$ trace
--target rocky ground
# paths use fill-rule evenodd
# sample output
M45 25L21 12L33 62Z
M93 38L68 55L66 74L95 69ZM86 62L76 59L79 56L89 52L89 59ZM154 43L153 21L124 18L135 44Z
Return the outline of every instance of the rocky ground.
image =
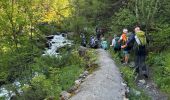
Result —
M166 94L160 92L158 88L157 87L157 86L152 80L148 79L138 79L137 82L137 86L145 91L148 95L149 96L150 96L152 100L168 100L168 98Z

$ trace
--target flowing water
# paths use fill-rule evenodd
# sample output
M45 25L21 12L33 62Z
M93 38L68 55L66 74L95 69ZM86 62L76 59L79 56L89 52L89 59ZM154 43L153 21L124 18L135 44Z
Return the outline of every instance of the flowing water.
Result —
M60 53L56 51L58 51L58 49L59 49L66 46L70 46L72 45L72 41L67 39L67 35L62 33L63 34L57 35L51 35L46 37L48 41L47 42L47 47L42 55L43 56L49 55L50 56L54 56L58 57ZM5 85L0 88L0 98L5 98L5 100L10 100L11 97L16 95L17 94L13 91L11 90L14 90L9 88L14 87L16 88L14 89L16 89L18 93L22 94L21 86L21 82L20 81L16 81L13 83L9 85L11 86ZM29 84L25 84L23 85L27 85ZM38 74L33 75L35 76Z

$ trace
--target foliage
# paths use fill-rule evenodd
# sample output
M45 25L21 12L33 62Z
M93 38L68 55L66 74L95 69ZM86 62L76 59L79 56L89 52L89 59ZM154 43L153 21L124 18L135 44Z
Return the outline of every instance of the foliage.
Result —
M121 32L122 29L125 28L133 27L136 23L137 22L136 19L135 15L132 13L134 12L132 12L128 9L121 9L116 13L114 13L116 14L112 16L112 22L111 29L116 32Z
M169 25L166 26L166 25L163 26L162 24L160 29L159 27L159 30L157 32L151 33L152 35L152 39L153 37L152 41L153 39L152 46L151 44L153 51L155 48L155 51L159 52L169 49L169 44L170 46L169 42L170 43L169 39L170 35L169 33L170 31Z
M62 90L67 90L72 86L74 85L74 82L83 71L84 68L79 67L81 66L75 65L69 65L71 66L64 67L60 69L59 82L60 86Z
M169 65L170 61L169 57L170 53L167 51L164 52L159 54L153 53L150 54L148 59L148 63L151 67L152 71L152 75L154 80L160 89L169 94L170 92L170 86L169 84L170 80L169 75L170 77L170 67Z

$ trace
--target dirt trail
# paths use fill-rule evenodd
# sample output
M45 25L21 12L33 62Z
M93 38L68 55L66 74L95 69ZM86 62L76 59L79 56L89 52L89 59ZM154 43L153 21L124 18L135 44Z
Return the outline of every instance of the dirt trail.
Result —
M94 72L86 78L85 82L82 83L78 91L79 91L76 95L71 98L70 100L123 100L125 92L125 88L124 87L121 83L123 82L123 80L119 71L119 70L112 59L111 58L109 54L109 53L104 50L100 49L97 50L99 55L98 60L99 68Z

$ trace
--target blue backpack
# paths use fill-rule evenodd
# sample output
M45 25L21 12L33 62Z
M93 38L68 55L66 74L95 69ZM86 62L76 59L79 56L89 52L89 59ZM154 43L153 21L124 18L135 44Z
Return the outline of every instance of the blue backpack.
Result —
M102 41L101 43L101 47L106 50L108 48L108 44L107 41Z

